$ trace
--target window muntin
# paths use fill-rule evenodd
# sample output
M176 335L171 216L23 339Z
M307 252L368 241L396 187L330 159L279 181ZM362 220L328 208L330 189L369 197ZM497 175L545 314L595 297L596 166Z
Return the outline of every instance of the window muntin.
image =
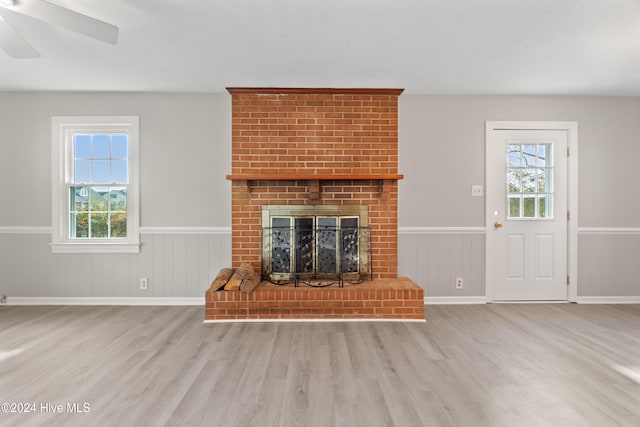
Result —
M133 116L86 117L53 117L52 128L54 147L53 180L53 231L52 252L139 252L138 153L138 118Z
M507 219L547 220L553 218L553 143L545 141L535 142L529 142L509 141L506 147L506 167Z

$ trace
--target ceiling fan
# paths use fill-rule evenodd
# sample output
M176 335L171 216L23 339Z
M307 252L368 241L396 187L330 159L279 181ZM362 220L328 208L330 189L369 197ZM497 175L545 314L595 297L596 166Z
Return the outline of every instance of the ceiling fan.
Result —
M118 36L118 27L44 0L0 0L0 47L10 56L14 58L37 58L41 56L39 52L9 23L11 17L17 14L24 15L37 20L65 28L106 43L116 45Z

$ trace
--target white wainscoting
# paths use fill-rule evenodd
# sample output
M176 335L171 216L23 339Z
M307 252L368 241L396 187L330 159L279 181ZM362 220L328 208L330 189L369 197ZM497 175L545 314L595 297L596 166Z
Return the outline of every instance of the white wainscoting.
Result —
M584 227L578 229L578 303L616 303L640 300L640 228L588 228Z
M399 275L408 277L425 289L425 304L446 304L483 303L485 295L485 227L400 227L399 232ZM578 303L637 303L640 299L640 228L600 227L580 227L578 231L578 277L571 280L577 280ZM455 289L454 281L456 277L464 278L464 289Z
M227 227L143 227L141 235L142 246L140 254L52 254L49 247L51 227L0 226L0 296L7 295L9 303L72 304L199 304L210 282L220 269L231 265L231 230ZM399 275L408 277L425 289L425 303L483 303L485 294L485 227L400 227L399 232ZM578 303L638 303L640 297L640 228L583 228L578 228ZM146 291L139 290L139 277L149 277L150 289ZM455 289L455 277L464 278L464 289Z
M50 229L46 227L3 227L0 233L0 295L8 295L8 303L27 303L26 298L34 298L33 303L61 302L65 299L67 304L88 303L99 304L99 298L124 304L135 303L165 305L180 301L184 304L194 304L200 301L212 280L220 269L231 265L231 229L226 227L180 228L154 228L141 230L141 250L139 254L52 254L49 245L51 241ZM139 281L141 277L149 278L149 289L145 291L139 289Z
M485 244L484 227L399 227L399 245L398 266L399 276L408 277L425 290L425 302L430 304L429 297L437 297L443 303L451 303L459 298L460 303L478 302L485 297ZM455 280L460 277L464 280L462 289L456 289Z

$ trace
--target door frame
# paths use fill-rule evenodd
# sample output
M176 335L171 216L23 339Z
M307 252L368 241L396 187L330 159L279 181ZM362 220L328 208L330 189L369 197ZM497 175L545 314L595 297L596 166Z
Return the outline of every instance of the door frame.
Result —
M574 121L486 121L485 132L485 286L487 302L494 302L494 295L489 274L491 270L489 267L498 255L490 252L489 242L491 238L490 230L493 225L492 221L490 201L496 191L488 177L489 157L489 146L494 131L505 130L555 130L566 131L569 154L567 161L567 207L568 211L567 232L567 271L569 278L567 297L569 302L577 302L578 270L577 264L578 200L578 123Z

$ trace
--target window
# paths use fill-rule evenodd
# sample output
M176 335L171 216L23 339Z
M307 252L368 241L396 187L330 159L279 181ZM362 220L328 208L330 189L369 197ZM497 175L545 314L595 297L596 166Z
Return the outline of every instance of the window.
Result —
M551 142L526 143L510 142L507 146L506 158L507 162L507 205L508 219L552 219L553 215L552 205L553 201L553 164L552 159L553 146Z
M139 118L134 116L118 117L52 117L53 156L52 199L53 232L52 251L56 253L106 252L139 252L138 149Z

